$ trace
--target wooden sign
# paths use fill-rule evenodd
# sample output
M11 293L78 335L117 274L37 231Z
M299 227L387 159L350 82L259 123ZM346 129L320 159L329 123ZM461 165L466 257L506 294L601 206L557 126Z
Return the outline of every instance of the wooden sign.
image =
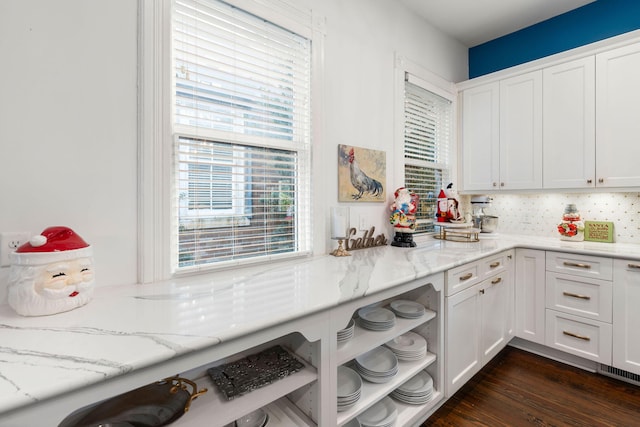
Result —
M357 249L361 249L380 246L386 246L388 243L386 236L382 233L375 237L374 238L375 227L371 226L370 230L365 231L364 236L357 238L350 238L355 236L357 232L356 228L351 228L349 231L349 235L346 240L346 250L349 251Z
M587 241L603 242L612 243L613 241L613 222L597 221L585 221L585 225L584 240Z

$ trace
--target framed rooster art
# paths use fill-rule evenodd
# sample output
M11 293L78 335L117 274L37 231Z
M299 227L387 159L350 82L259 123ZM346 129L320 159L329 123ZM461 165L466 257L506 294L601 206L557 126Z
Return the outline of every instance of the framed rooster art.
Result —
M343 202L386 202L386 153L382 151L340 144L338 147L338 201Z

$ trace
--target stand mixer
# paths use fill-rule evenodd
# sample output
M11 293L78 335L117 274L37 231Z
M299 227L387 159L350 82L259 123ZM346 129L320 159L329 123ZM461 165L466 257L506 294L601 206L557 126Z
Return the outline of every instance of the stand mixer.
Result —
M485 195L481 196L471 196L472 214L473 226L481 230L482 233L492 233L496 231L498 217L487 215L485 214L484 209L491 206L492 198L488 196Z

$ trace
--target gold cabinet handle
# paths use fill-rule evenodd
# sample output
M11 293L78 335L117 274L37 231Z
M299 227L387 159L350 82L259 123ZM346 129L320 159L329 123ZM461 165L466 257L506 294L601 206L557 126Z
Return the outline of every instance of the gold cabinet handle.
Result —
M636 269L640 269L640 265L638 264L628 264L628 268Z
M592 184L592 179L587 179L587 184Z
M461 281L465 281L473 277L473 273L469 273L463 276L460 276L459 279Z
M581 299L588 300L590 300L590 296L586 295L577 294L565 291L563 294L565 296Z
M497 284L501 282L502 280L502 278L500 277L497 278L491 281L491 284Z
M598 183L604 183L604 179L603 178L599 178L598 181Z
M569 262L565 261L563 264L566 266L571 267L575 267L579 268L590 269L591 267L592 266L588 264L578 263Z
M570 332L567 331L563 331L563 334L569 336L586 341L590 341L590 338L586 336L584 336Z
M500 266L500 262L495 262L491 264L490 263L490 268L492 268L492 269L497 267Z

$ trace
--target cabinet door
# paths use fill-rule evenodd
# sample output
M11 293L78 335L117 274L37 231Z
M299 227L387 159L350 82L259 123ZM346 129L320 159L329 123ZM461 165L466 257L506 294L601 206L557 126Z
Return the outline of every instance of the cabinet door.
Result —
M541 344L545 344L545 251L522 249L516 249L516 255L515 304L515 335L523 339Z
M500 86L500 188L511 190L516 189L542 189L542 70L537 70L529 73L502 80Z
M450 397L480 369L481 365L480 357L481 353L480 346L480 322L481 318L480 305L480 284L479 284L446 298L446 331L445 335L446 347L446 362L445 366L446 372L446 396Z
M595 58L591 56L544 69L543 74L543 182L544 188L586 188L595 187Z
M640 341L637 334L640 329L640 284L640 261L614 260L613 310L613 348L612 363L614 367L638 374L640 374Z
M637 164L640 157L640 144L637 139L640 134L640 67L640 42L596 55L596 169L597 187L619 187L640 186L640 169Z
M462 94L462 189L467 190L486 190L497 189L499 177L499 83L495 82L466 90Z
M508 271L486 280L480 284L481 304L481 332L482 364L484 365L502 350L506 345L509 339L509 333L510 311L513 307L513 302L510 298L511 294L510 290L511 286Z

